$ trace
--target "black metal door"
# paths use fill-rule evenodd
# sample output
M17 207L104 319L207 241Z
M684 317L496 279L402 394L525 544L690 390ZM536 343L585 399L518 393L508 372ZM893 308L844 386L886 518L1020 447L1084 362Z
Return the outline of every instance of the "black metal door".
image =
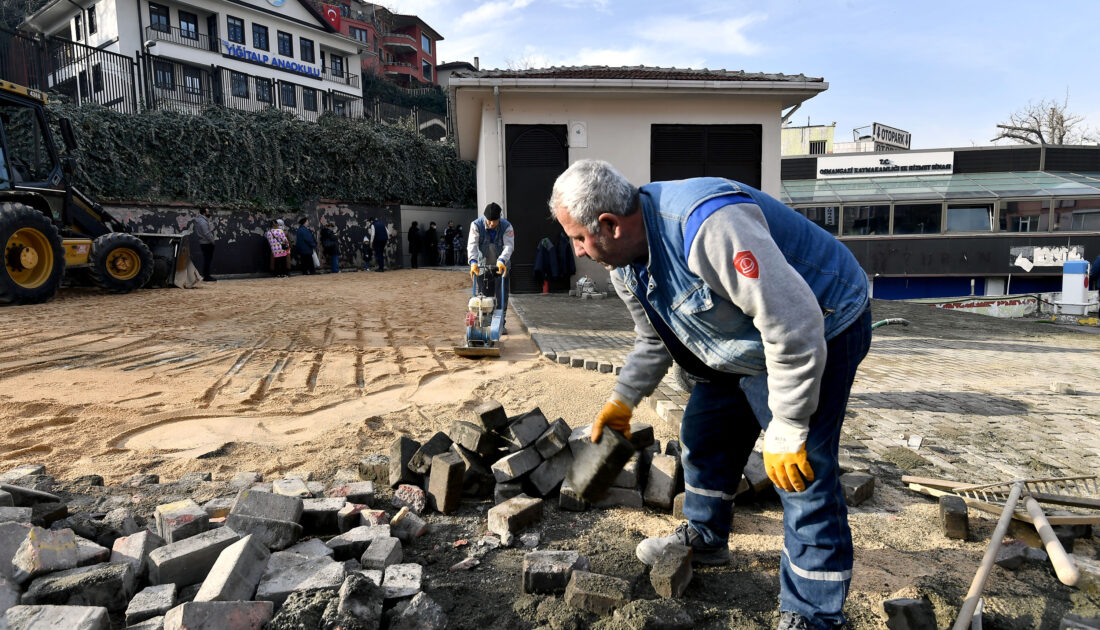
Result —
M554 181L568 167L567 133L565 125L507 125L505 130L506 156L507 218L515 229L515 252L512 259L511 291L518 293L542 291L542 286L534 280L534 264L536 249L543 238L548 237L556 246L561 229L558 223L549 218L548 202ZM551 282L551 290L563 290L568 288L568 277Z
M761 184L762 125L651 125L651 181L663 181L705 176L729 178L759 188Z

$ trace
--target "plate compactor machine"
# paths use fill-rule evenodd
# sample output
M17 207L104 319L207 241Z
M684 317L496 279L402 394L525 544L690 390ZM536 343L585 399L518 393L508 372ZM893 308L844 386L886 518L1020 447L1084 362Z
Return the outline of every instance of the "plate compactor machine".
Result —
M465 319L466 329L464 345L452 347L457 356L469 358L497 357L501 355L500 337L503 320L503 304L499 297L502 291L503 276L498 274L495 269L484 268L473 281L474 296L470 298Z
M4 260L0 270L0 304L36 304L52 299L66 274L75 271L69 281L85 278L109 292L124 293L146 286L192 286L199 278L190 261L184 234L135 233L71 183L76 169L76 139L69 119L57 118L67 155L57 154L43 92L0 80L0 251Z

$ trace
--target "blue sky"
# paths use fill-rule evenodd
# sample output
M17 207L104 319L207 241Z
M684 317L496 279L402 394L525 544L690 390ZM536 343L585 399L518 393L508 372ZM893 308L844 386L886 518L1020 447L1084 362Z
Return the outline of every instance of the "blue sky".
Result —
M850 141L853 128L878 122L912 132L912 148L987 146L996 133L995 125L1031 102L1069 97L1069 111L1085 117L1082 125L1100 136L1100 37L1100 2L1093 0L1042 2L968 0L915 2L838 0L718 1L659 2L615 0L495 0L491 1L401 0L385 5L398 12L417 14L446 38L437 47L442 62L480 60L481 68L540 67L555 65L649 65L796 74L825 78L830 89L805 103L791 119L795 125L836 123L836 139Z

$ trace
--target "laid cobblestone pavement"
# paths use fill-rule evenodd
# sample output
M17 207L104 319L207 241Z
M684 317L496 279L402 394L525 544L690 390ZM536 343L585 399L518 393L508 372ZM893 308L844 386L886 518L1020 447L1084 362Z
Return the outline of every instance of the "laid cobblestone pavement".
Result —
M875 330L869 355L862 363L854 385L841 445L856 457L890 461L915 474L952 478L976 483L1040 477L1097 474L1100 470L1100 336L1063 326L945 311L930 306L876 300L873 305L873 320L898 317L910 320L911 326L887 326ZM583 369L617 372L634 343L633 324L625 307L615 295L600 299L581 299L561 294L513 296L510 301L542 353L549 359ZM670 372L647 401L664 420L677 427L688 397ZM1067 383L1076 394L1055 392L1054 383ZM905 445L910 435L921 443L915 449Z

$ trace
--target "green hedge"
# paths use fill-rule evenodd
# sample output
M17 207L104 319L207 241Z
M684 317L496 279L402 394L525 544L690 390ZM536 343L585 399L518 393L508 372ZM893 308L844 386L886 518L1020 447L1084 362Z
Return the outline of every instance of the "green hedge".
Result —
M476 206L475 166L458 158L452 144L431 141L405 127L328 115L315 122L305 122L275 108L253 113L212 106L200 116L164 111L150 111L135 115L122 114L96 105L54 105L50 109L72 120L80 145L79 185L98 198L106 200L184 201L197 204L275 212L299 207L302 200L318 198L348 200L378 205L388 203L448 207Z

